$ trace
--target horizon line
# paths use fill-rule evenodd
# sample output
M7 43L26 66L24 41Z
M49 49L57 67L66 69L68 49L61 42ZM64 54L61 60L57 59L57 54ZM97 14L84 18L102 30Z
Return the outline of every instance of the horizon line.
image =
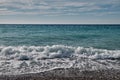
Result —
M0 25L21 25L19 24L24 25L120 25L120 24L112 23L92 23L86 24L88 23L84 24L80 24L82 23L78 24L77 22L77 24L69 23L65 23L67 24L63 23L64 24L61 23L53 24L55 23L47 23L49 24L45 23L47 24L37 23L0 23Z
M120 24L0 24L1 25L120 25Z

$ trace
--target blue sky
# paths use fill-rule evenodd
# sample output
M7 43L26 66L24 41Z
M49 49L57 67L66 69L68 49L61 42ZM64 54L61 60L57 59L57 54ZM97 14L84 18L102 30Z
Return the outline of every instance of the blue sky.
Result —
M10 24L30 24L120 24L120 0L0 0L0 23L3 24L7 23Z

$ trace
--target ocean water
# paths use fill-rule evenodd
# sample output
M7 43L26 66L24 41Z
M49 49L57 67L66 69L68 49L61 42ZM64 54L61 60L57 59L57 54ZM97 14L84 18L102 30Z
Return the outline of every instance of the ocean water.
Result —
M35 25L29 24L31 25L23 24L1 24L0 27L0 74L4 75L7 74L19 74L36 73L45 71L57 68L78 68L81 70L91 70L106 69L110 68L115 69L120 69L120 61L119 63L120 57L120 25L67 25L58 25L56 24L52 25Z
M120 49L120 25L0 25L0 45L11 46L24 46L22 45L31 46L35 46L58 45L76 46L88 47L92 47L104 49Z

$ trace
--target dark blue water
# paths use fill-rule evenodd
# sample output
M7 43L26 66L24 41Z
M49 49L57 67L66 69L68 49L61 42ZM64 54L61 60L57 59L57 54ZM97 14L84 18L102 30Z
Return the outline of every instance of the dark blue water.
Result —
M0 45L11 46L20 46L24 45L29 46L35 46L58 45L76 46L88 47L92 47L104 49L120 49L120 25L25 25L17 24L19 25L7 24L5 25L1 24L0 27Z

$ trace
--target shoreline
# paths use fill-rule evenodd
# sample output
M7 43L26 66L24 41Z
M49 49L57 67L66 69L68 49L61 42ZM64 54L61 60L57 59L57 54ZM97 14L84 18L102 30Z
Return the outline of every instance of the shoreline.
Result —
M88 71L89 70L83 71L79 71L79 69L71 68L66 69L60 68L61 69L56 69L49 71L48 71L37 73L24 74L18 75L0 75L0 80L120 80L120 70L110 69L112 70L102 70Z

